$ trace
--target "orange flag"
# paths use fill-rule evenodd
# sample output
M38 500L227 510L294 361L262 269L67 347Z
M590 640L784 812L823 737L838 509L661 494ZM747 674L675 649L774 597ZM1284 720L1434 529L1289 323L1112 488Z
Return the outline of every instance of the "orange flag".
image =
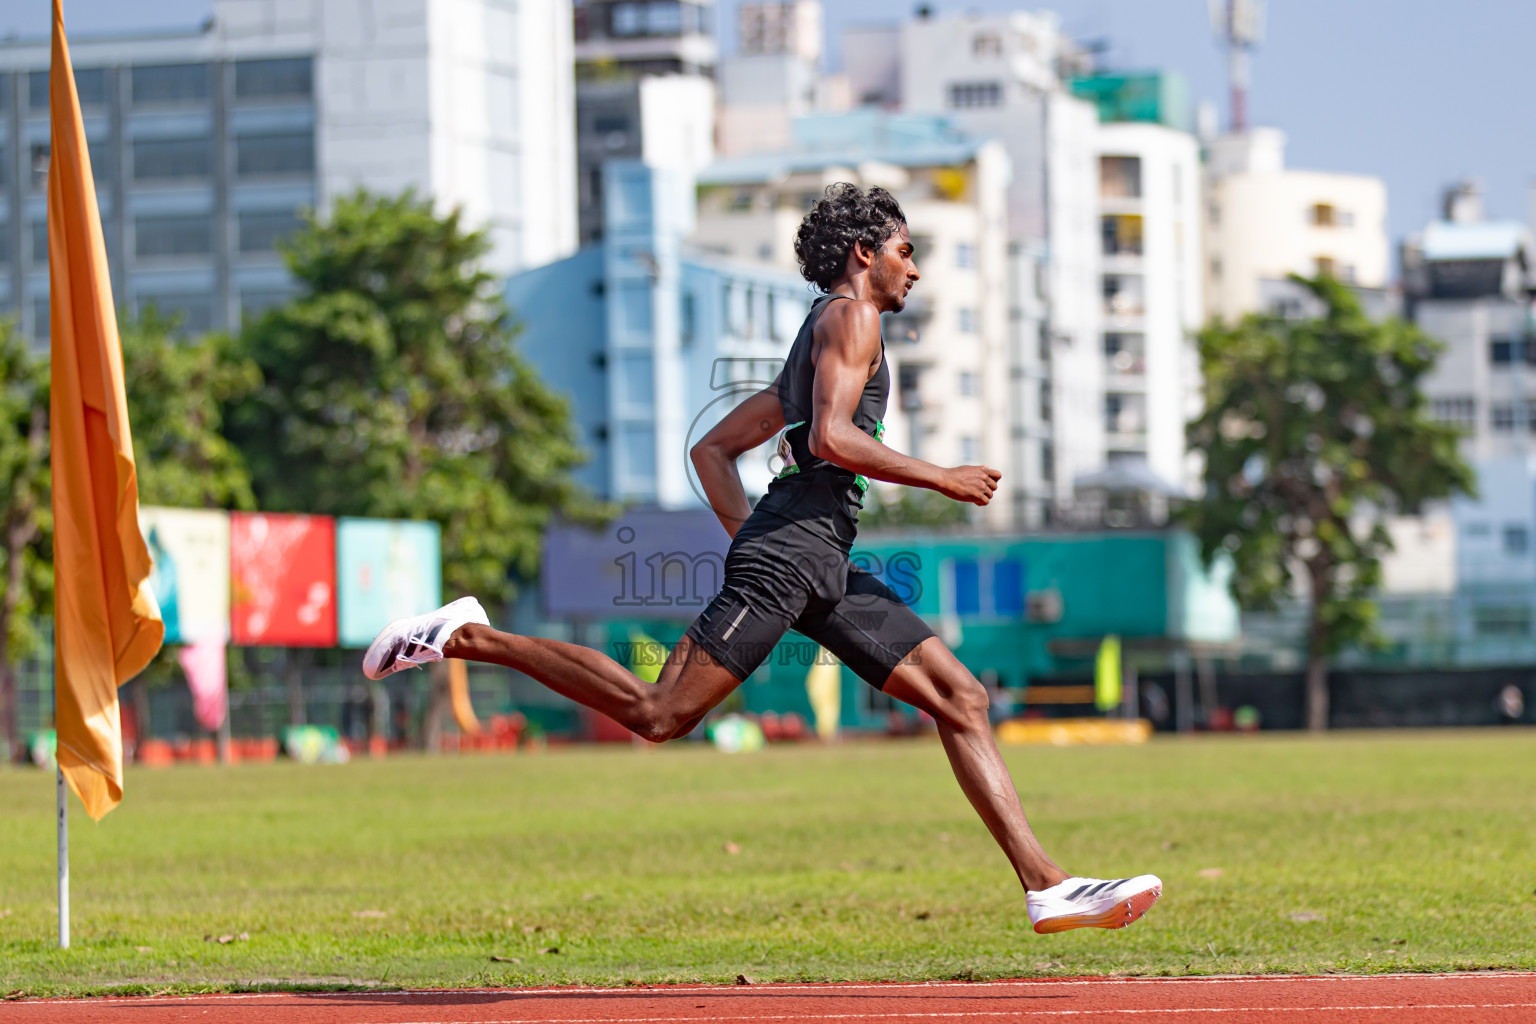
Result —
M51 155L47 187L47 218L50 279L52 504L54 513L56 706L57 758L66 780L97 821L121 800L123 775L117 687L140 671L159 649L165 632L158 608L146 581L152 565L139 529L136 473L126 405L122 361L92 171L64 29L61 0L54 0L50 83Z

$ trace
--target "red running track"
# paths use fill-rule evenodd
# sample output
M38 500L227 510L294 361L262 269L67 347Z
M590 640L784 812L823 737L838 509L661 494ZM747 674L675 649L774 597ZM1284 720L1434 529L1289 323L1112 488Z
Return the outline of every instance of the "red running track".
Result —
M566 988L358 993L232 994L172 998L130 997L83 1000L34 1000L0 1003L0 1020L7 1024L137 1024L278 1022L292 1024L683 1024L690 1022L864 1022L1123 1021L1141 1024L1230 1024L1254 1021L1383 1024L1486 1024L1536 1021L1536 973L1481 973L1477 974L1299 977L1288 976L1181 979L1052 979L973 983L697 986L614 989Z

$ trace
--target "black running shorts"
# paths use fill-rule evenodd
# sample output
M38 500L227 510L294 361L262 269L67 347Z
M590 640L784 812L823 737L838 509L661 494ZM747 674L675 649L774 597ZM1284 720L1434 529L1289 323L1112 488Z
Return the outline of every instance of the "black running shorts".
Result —
M800 523L755 513L739 530L728 551L721 591L686 631L688 636L743 682L767 659L787 630L792 629L821 645L873 687L882 688L895 666L935 633L882 580L850 563L847 550L824 541Z

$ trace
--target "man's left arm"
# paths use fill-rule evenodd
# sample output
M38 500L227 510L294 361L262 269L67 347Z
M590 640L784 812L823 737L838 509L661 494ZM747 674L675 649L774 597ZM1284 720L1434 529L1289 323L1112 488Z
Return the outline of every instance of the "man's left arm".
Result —
M690 455L710 505L728 534L733 537L752 512L735 463L740 456L765 442L785 425L776 383L745 400L722 419L691 449Z

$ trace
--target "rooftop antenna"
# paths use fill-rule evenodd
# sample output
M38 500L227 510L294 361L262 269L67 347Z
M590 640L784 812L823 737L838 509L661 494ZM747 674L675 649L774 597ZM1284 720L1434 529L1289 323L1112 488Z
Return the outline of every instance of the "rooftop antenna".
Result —
M1213 30L1227 50L1231 99L1231 130L1235 135L1247 130L1247 95L1249 80L1249 51L1262 40L1265 0L1207 0Z

